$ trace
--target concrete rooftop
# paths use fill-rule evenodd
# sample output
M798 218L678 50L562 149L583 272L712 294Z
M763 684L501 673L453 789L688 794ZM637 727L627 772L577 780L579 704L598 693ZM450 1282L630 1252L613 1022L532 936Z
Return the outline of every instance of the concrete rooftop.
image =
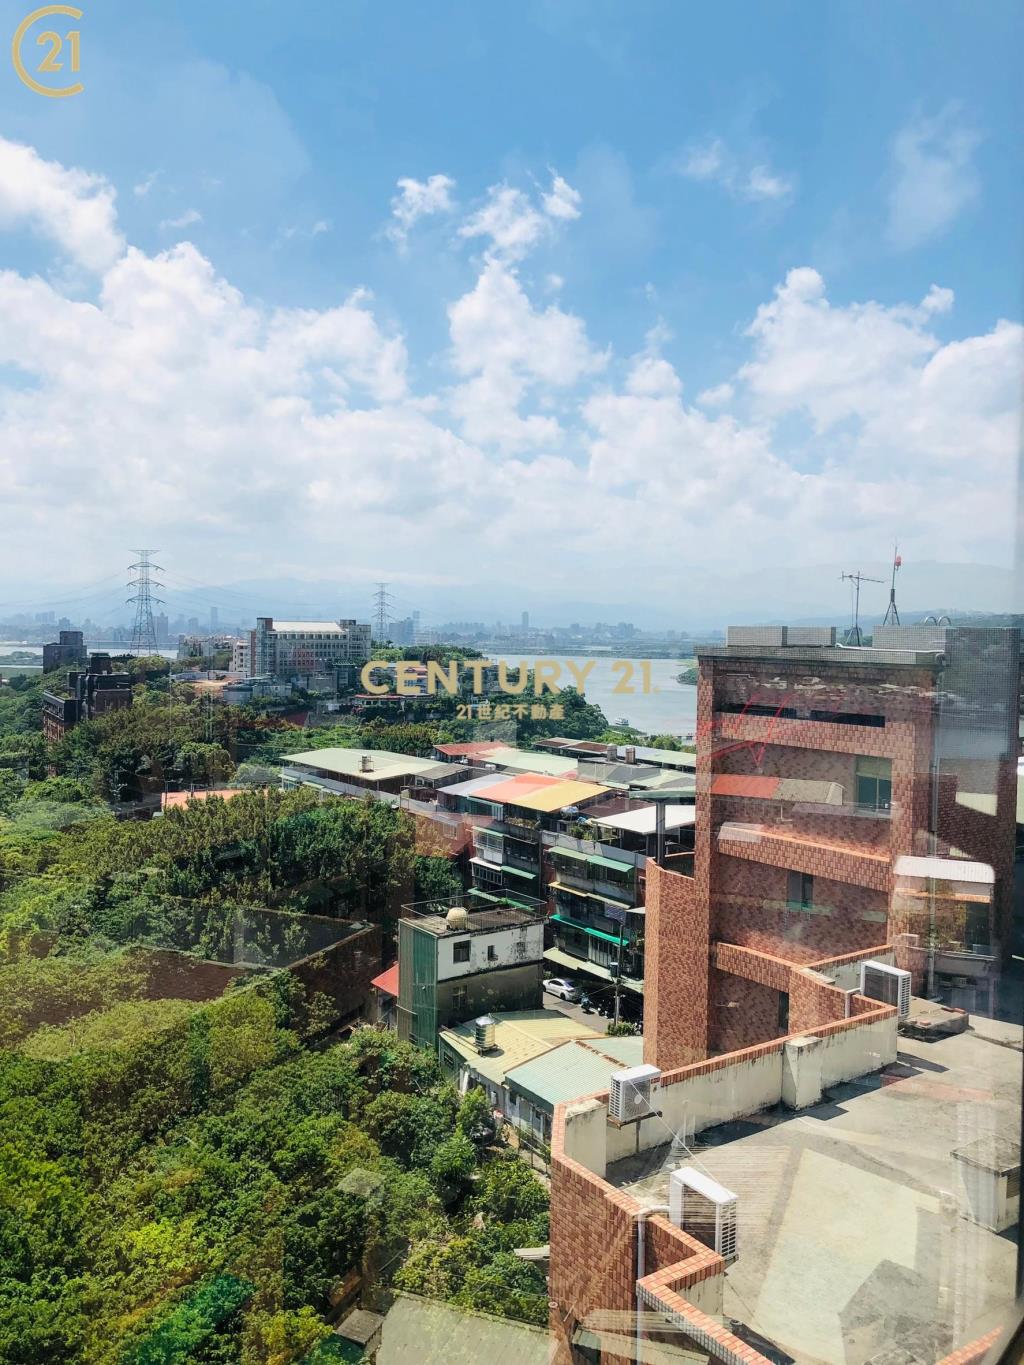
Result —
M1021 1093L1021 1028L1001 1023L995 1031L979 1020L980 1029L929 1043L902 1039L897 1063L878 1074L835 1088L821 1105L795 1113L778 1109L703 1131L692 1144L694 1163L739 1196L739 1257L726 1273L725 1316L746 1323L803 1365L863 1365L887 1347L903 1348L906 1365L928 1365L1007 1320L1013 1300L1016 1239L1013 1230L997 1235L958 1216L951 1152L988 1135L1015 1143L1019 1140ZM686 1149L668 1144L610 1165L607 1178L645 1204L667 1202L668 1171L688 1162Z

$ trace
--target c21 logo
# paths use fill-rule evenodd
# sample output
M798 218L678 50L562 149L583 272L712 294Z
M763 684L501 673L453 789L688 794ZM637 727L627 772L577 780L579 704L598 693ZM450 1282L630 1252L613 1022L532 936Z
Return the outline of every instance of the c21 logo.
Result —
M82 11L69 5L55 4L37 9L24 18L15 32L12 42L12 62L19 79L32 90L46 97L59 98L80 94L84 88L81 80L67 86L48 86L31 74L26 67L22 48L29 30L41 20L56 15L81 20ZM53 74L62 72L65 68L73 74L78 74L80 67L80 30L71 28L62 35L50 28L37 34L35 41L45 52L36 69L37 74Z

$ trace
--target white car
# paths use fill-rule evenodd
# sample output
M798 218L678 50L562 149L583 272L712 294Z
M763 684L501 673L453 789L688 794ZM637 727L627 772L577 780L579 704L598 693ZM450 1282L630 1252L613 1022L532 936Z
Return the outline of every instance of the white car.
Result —
M544 992L570 1002L577 1002L580 997L580 991L569 978L551 978L544 980L543 985Z

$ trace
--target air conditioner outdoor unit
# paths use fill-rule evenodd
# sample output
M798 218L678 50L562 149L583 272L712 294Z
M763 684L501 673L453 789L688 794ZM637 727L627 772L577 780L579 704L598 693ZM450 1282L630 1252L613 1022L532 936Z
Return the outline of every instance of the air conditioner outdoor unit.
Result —
M717 1252L728 1262L734 1261L738 1254L738 1196L707 1175L691 1167L682 1167L670 1173L669 1184L669 1201L670 1219L674 1224Z
M860 994L896 1006L899 1020L907 1019L910 1012L911 986L911 975L908 971L874 960L869 960L861 963L860 986Z
M613 1073L610 1079L610 1096L609 1111L610 1117L621 1123L638 1120L655 1112L655 1100L657 1085L662 1073L660 1069L651 1065L641 1065Z

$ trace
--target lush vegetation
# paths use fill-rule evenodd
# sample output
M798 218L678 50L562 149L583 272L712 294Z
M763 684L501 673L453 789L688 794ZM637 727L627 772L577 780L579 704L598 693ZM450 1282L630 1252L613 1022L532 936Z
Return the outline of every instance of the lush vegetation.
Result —
M430 1057L369 1028L324 1051L308 1051L283 1019L282 1000L248 988L168 1026L159 1040L40 1060L17 1053L0 1055L0 1361L18 1363L153 1361L284 1362L300 1359L327 1331L324 1320L335 1288L351 1271L361 1276L370 1302L390 1283L540 1323L547 1313L543 1275L511 1254L515 1247L547 1241L546 1193L524 1166L491 1146L484 1099L477 1091L460 1100Z
M482 1092L459 1096L431 1057L371 1028L334 1042L331 1006L284 969L232 983L218 999L200 1001L159 992L154 965L179 953L232 962L240 928L271 965L299 956L306 913L379 922L386 937L404 900L448 898L462 888L453 864L418 847L409 815L379 802L324 800L315 792L260 785L282 755L300 748L345 742L425 754L446 730L416 718L393 728L378 722L298 735L270 717L219 708L140 666L132 708L77 727L49 749L39 734L41 680L0 688L0 1361L7 1365L285 1364L305 1359L329 1334L328 1319L340 1285L362 1284L363 1301L373 1306L390 1284L538 1323L548 1318L544 1275L512 1254L516 1247L547 1242L547 1193L500 1144ZM238 783L237 795L190 803L149 822L115 820L107 802L186 783Z

